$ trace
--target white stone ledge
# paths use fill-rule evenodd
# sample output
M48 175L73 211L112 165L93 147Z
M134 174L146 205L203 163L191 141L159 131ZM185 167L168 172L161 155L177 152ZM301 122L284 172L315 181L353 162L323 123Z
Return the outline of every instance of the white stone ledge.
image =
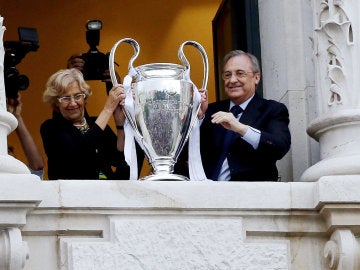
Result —
M88 208L111 208L115 207L128 208L159 208L214 209L275 209L279 210L294 209L311 209L315 207L314 194L313 194L316 183L246 182L232 182L228 183L208 181L204 182L169 182L165 181L159 182L121 181L96 181L86 180L78 181L61 180L57 181L44 181L41 186L43 196L39 208L65 207Z
M112 210L117 209L130 210L135 208L139 211L159 208L171 211L180 209L193 211L199 209L208 211L221 209L225 211L264 211L270 213L275 210L280 216L282 210L286 216L289 209L296 215L296 211L311 210L317 211L327 203L356 204L360 203L360 176L352 175L323 177L317 182L222 182L207 181L203 182L172 182L162 181L156 182L122 181L63 180L55 181L40 181L38 177L31 175L0 175L0 204L8 204L13 202L34 203L39 203L37 211L57 211L60 207L64 212L76 208L79 212L83 211L101 209L102 211L106 209Z
M325 176L321 178L317 185L318 189L317 194L318 192L318 200L320 204L333 202L336 203L360 203L360 175L335 175L333 176Z

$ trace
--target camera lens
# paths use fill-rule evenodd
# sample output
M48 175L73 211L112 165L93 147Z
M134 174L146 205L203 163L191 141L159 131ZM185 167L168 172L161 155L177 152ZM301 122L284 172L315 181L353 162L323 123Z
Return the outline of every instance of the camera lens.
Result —
M19 75L19 72L13 67L4 71L5 87L6 96L10 98L16 98L18 94L18 91L27 89L29 85L29 80L27 76L23 75Z
M17 86L19 90L26 90L28 88L29 84L29 80L27 76L23 75L19 75L17 79Z

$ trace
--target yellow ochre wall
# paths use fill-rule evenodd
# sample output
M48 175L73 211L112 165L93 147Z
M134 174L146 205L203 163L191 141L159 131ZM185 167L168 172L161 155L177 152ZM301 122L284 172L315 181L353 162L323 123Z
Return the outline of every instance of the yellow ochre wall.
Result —
M140 1L122 0L115 1L111 0L38 0L34 1L22 0L0 0L0 14L4 19L3 24L6 28L3 41L18 40L17 27L32 27L38 30L40 48L35 52L29 52L16 68L30 79L30 85L27 90L20 92L23 105L23 117L46 161L39 129L42 122L51 116L51 108L42 102L42 95L45 84L50 75L60 69L65 68L68 57L74 53L83 53L88 51L88 47L85 37L85 25L88 20L99 19L103 22L100 41L99 50L104 53L109 52L116 42L125 37L131 37L139 43L141 47L139 57L134 61L134 66L150 63L161 62L180 63L177 57L177 52L180 44L187 40L194 40L202 44L208 54L209 64L209 77L208 88L210 101L215 100L215 92L212 29L212 21L221 3L221 0L184 0L180 1L168 0L144 0ZM93 90L93 95L89 98L87 107L90 115L98 115L102 108L106 97L105 84L99 81L88 81ZM191 65L191 78L197 86L201 87L203 76L203 65L199 52L192 47L186 46L184 51ZM134 50L126 43L120 45L116 53L116 62L120 65L117 70L122 78L126 75L128 62ZM21 147L14 131L8 137L8 144L15 147L15 154L17 158L26 163ZM114 128L114 122L109 123Z

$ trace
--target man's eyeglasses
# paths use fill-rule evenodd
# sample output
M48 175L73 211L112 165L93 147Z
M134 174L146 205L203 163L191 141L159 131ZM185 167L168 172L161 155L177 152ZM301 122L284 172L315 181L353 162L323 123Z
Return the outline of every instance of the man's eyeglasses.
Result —
M222 75L223 80L227 80L231 79L234 74L236 78L241 79L247 77L247 74L251 73L253 74L257 72L251 71L247 72L243 70L238 70L233 73L231 72L224 72Z
M86 94L84 93L79 93L73 96L66 96L57 98L60 103L70 103L73 99L76 102L82 101L86 98Z

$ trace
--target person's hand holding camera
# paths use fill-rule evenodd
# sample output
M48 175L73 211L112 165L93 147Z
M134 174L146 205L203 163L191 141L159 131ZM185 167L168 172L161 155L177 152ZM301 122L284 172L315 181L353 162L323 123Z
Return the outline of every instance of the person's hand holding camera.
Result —
M11 113L18 119L21 117L22 105L20 101L20 96L17 97L19 98L8 98L6 99L7 111Z
M85 62L82 57L82 54L74 54L68 59L67 64L67 68L76 68L82 72L85 64Z
M85 64L85 60L83 59L82 54L74 54L70 56L67 62L67 68L77 68L78 70L83 71L84 69ZM108 91L110 90L112 86L111 81L110 73L109 69L107 69L102 73L102 77L101 81L105 83L109 83L109 87ZM116 77L118 82L122 81L121 80L120 76L115 71Z

